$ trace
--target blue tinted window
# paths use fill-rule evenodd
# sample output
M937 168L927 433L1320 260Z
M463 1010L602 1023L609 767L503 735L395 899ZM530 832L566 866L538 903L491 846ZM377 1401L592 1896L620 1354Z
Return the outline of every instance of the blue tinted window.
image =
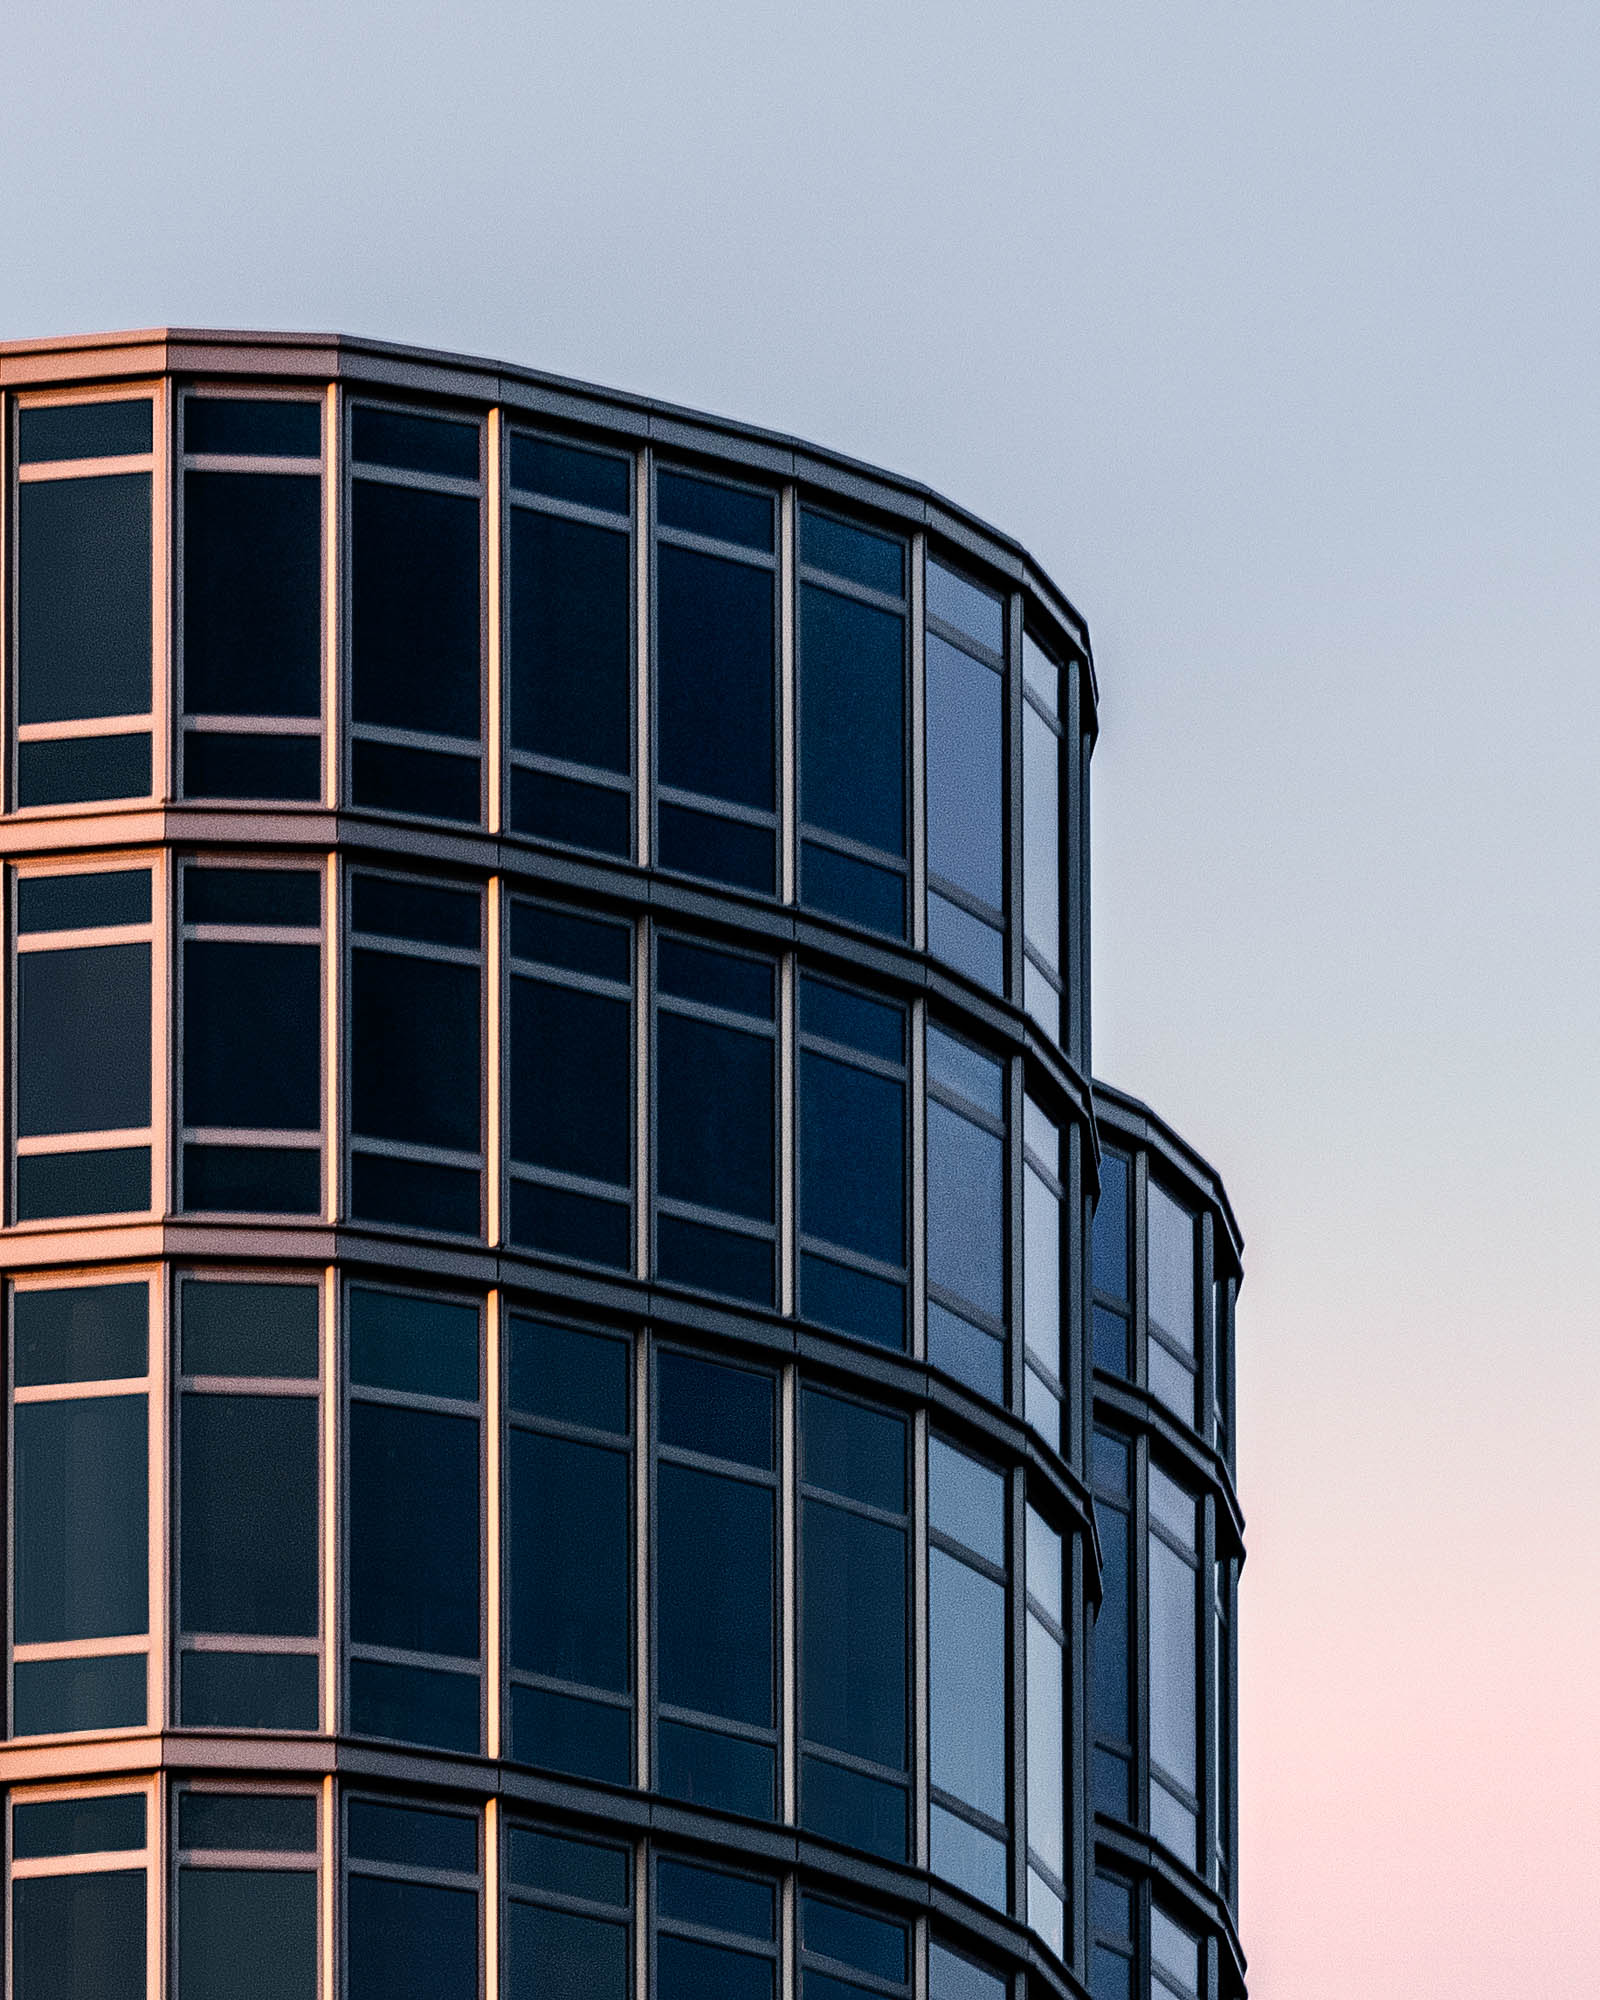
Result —
M21 1290L13 1295L14 1380L17 1386L125 1378L145 1375L147 1364L148 1286L138 1283Z
M926 566L926 607L928 615L939 619L994 652L1003 652L1005 643L1005 606L1003 600L967 577L930 558Z
M998 673L930 633L926 651L926 692L928 864L931 873L955 885L981 903L998 911L1003 899L1003 680Z
M511 484L517 488L561 501L623 515L630 512L633 468L630 460L531 435L513 433L511 440Z
M479 475L479 426L435 416L357 404L351 411L351 446L353 459L368 464L474 481Z
M657 478L657 512L659 525L771 553L774 546L774 511L771 496L702 479L684 473L662 470Z
M800 589L800 810L805 823L899 856L905 843L904 776L905 742L904 689L904 622L901 616L808 583Z
M670 545L659 547L657 558L657 682L658 772L660 783L716 800L769 812L775 805L774 693L776 628L774 576L769 570Z
M357 1384L409 1393L471 1401L478 1396L480 1317L475 1306L443 1300L357 1287L349 1293L351 1379Z
M630 769L632 656L631 549L629 534L518 507L511 513L508 646L512 739L513 747L626 776Z
M134 1394L21 1404L14 1411L14 1638L21 1643L75 1640L145 1633L148 1625L147 1468L149 1445L146 1397Z
M771 1471L775 1462L775 1414L774 1385L770 1375L724 1365L696 1356L668 1350L657 1355L657 1431L662 1445Z
M184 451L193 454L317 458L321 451L321 407L318 402L216 397L191 395L183 400Z
M85 402L47 406L22 406L18 418L18 460L22 465L82 459L140 455L152 450L153 406L148 398L100 402Z
M804 506L800 514L800 557L802 564L892 596L904 594L904 543Z

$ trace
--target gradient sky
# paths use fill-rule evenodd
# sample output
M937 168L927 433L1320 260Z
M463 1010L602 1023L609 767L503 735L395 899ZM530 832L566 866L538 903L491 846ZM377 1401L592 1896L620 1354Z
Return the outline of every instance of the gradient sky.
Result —
M1591 2L1237 0L1234 5L852 0L560 0L214 7L9 0L0 68L0 338L157 323L335 328L501 356L790 429L931 482L1020 536L1081 606L1095 637L1104 729L1095 762L1096 1070L1157 1104L1224 1172L1249 1240L1241 1332L1241 1474L1251 1553L1243 1584L1244 1928L1255 2000L1572 2000L1600 1966L1600 1238L1597 1211L1600 768L1600 21Z

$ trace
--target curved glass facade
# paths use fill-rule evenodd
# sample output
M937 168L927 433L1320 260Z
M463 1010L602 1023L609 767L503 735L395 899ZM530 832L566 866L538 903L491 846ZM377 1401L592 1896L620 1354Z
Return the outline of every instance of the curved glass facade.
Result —
M1019 548L921 489L789 441L530 373L349 341L169 333L0 349L8 736L3 807L10 980L4 1256L10 1432L6 1789L13 2000L566 1995L622 2000L1243 1993L1234 1917L1232 1335L1239 1243L1220 1183L1140 1106L1089 1082L1087 778L1096 692L1083 623Z

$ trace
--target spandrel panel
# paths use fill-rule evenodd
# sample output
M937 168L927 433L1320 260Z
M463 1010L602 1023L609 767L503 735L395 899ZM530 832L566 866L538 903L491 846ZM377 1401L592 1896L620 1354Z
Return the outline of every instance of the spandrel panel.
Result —
M22 724L146 713L150 707L152 620L150 473L141 472L25 484L18 489L16 629L17 719Z
M18 959L18 1132L22 1136L140 1128L150 1123L151 1053L150 946L144 942L21 954Z
M316 717L321 708L321 493L317 477L189 470L184 475L183 628L184 707L191 714Z

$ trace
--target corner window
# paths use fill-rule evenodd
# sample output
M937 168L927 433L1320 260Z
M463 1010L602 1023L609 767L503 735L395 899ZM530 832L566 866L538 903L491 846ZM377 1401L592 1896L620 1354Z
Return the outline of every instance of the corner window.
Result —
M1004 817L1006 604L1002 598L931 556L926 563L925 637L928 937L929 951L983 987L1000 994L1005 989L1005 834Z
M22 875L15 884L16 975L15 1218L22 1220L148 1210L152 1204L152 872L146 867L73 875Z
M322 797L323 521L322 403L190 392L181 403L180 634L181 787L184 797L317 802Z
M176 1803L177 1872L174 1947L177 2000L314 2000L318 1987L317 1885L318 1881L318 1802L315 1794L265 1791L229 1792L191 1784L180 1791Z
M14 802L22 808L149 797L152 790L153 483L156 471L153 401L146 395L112 401L21 405L16 424L14 657L16 732Z
M516 832L623 859L632 858L633 670L633 460L524 432L510 438L509 599L505 641L511 752L509 825Z
M24 1736L143 1726L148 1721L150 1366L150 1285L140 1279L90 1285L17 1287L11 1295L11 1513L13 1541L11 1735Z
M1026 1010L1053 1042L1060 1043L1062 1022L1061 915L1062 891L1062 768L1065 743L1060 716L1060 686L1063 670L1029 633L1023 639L1023 834L1024 1002Z
M799 511L798 660L799 738L800 902L808 907L896 938L905 936L907 893L906 832L906 544L805 505Z
M1062 1220L1065 1209L1059 1126L1029 1097L1024 1097L1023 1248L1025 1407L1028 1424L1056 1450L1061 1450L1064 1393L1061 1357L1062 1275Z
M507 1835L506 1992L573 1996L581 2000L631 2000L633 1989L631 1905L633 1876L632 1853L625 1847L571 1837L534 1827L512 1825Z
M318 1214L322 1207L322 877L318 871L188 865L181 876L182 1203L187 1210Z
M1127 1157L1108 1148L1101 1153L1099 1197L1093 1215L1091 1242L1093 1300L1092 1319L1093 1361L1095 1368L1122 1379L1131 1379L1132 1296L1129 1270L1131 1165Z
M1005 1065L931 1023L927 1027L927 1234L928 1256L927 1351L929 1360L989 1399L1003 1403L1006 1395L1005 1252Z
M1199 1865L1197 1834L1199 1805L1199 1559L1196 1498L1153 1463L1149 1466L1149 1524L1148 1543L1151 1832L1190 1868Z
M11 1993L14 2000L145 2000L150 1959L151 1864L148 1799L145 1793L76 1788L65 1792L11 1795Z
M475 2000L480 1991L481 1871L477 1814L423 1808L387 1799L351 1797L345 1801L345 1993L348 2000Z
M1193 1428L1197 1421L1198 1354L1196 1276L1197 1218L1152 1179L1148 1186L1147 1213L1148 1318L1149 1322L1148 1366L1150 1391L1185 1425Z
M660 868L771 896L777 890L776 685L777 585L776 512L773 494L716 482L663 466L656 474L655 618L656 857Z
M480 423L370 404L355 404L349 412L352 800L377 810L477 825L483 818L483 483Z

